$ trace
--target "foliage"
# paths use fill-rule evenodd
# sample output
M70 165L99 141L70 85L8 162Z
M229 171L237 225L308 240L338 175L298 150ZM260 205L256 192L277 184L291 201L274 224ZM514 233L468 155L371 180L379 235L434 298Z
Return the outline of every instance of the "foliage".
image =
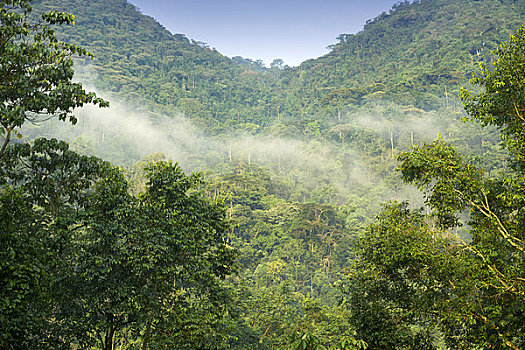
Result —
M407 203L390 203L377 218L377 223L370 226L357 245L355 265L345 280L344 288L348 294L348 304L350 308L350 321L359 336L365 339L371 348L410 349L434 349L432 325L435 320L425 309L446 292L435 278L441 270L437 261L434 266L428 263L439 256L440 248L439 239L434 239L434 234L426 225L424 216L407 208Z
M470 80L472 84L483 86L485 90L478 94L473 94L465 89L462 90L460 96L464 102L465 108L471 119L479 121L485 125L495 125L500 128L504 142L509 149L515 159L515 165L523 170L525 162L525 134L524 130L525 120L523 113L525 109L525 91L524 87L525 75L525 58L523 54L523 46L525 42L525 27L521 27L509 40L503 43L494 51L495 61L490 68L481 63L481 72Z
M8 147L2 155L1 189L2 251L1 259L2 269L2 285L7 287L2 290L1 321L1 347L9 349L38 348L70 348L64 339L72 329L55 316L62 311L62 301L69 297L68 293L62 294L60 281L64 276L73 273L70 263L72 235L79 229L79 208L85 207L90 187L99 177L103 162L93 157L81 156L69 151L66 143L53 140L38 139L33 146L26 144L18 144Z
M2 0L0 4L0 77L0 101L1 131L4 137L4 141L0 150L3 154L13 132L20 137L18 129L27 121L33 122L42 119L41 113L55 115L61 120L69 119L72 123L76 123L76 118L72 113L73 108L82 106L86 103L92 103L107 107L107 102L84 90L81 83L73 83L72 55L92 57L90 53L83 48L57 40L51 25L74 25L74 16L64 12L52 11L43 13L39 21L32 21L29 17L32 10L29 0L18 0L12 1Z
M403 205L388 206L379 218L379 224L371 226L358 250L359 258L357 273L350 277L350 292L353 315L360 323L376 313L380 316L367 324L398 318L421 327L422 321L437 324L448 345L455 348L489 347L518 349L523 347L524 255L524 191L523 171L520 164L522 143L521 138L523 122L518 108L523 104L522 89L517 88L525 78L518 62L522 59L524 47L522 28L507 43L503 43L494 53L498 56L492 72L483 66L481 75L474 77L472 82L486 88L482 93L473 94L464 90L462 94L470 117L485 124L494 124L500 127L505 143L516 166L497 178L485 176L473 165L465 161L453 147L440 140L421 146L414 146L411 152L402 152L398 158L401 162L399 169L405 181L416 185L425 192L426 203L431 210L430 216L414 215ZM449 232L460 225L459 212L469 210L468 233L472 240L466 241ZM376 341L388 340L386 334L403 334L398 331L384 333L384 326L376 333L369 333L368 341L372 344ZM358 327L358 332L369 332L372 328L365 327ZM357 312L364 303L366 312L361 315ZM382 305L373 312L371 302ZM366 298L360 298L359 291L366 291ZM383 313L388 310L391 315Z
M455 125L459 115L454 94L479 61L490 62L489 50L523 20L523 3L513 0L404 2L371 21L356 35L341 35L329 54L291 69L277 59L269 70L259 63L238 57L230 59L203 44L172 34L124 0L95 1L35 0L38 10L62 9L78 14L76 29L60 28L55 36L50 24L73 24L73 17L61 12L46 12L40 21L30 14L29 1L6 1L2 15L18 35L6 36L2 60L21 69L16 77L18 90L4 84L6 132L0 175L1 254L0 339L1 348L96 348L267 349L271 348L332 349L394 348L405 349L523 347L523 238L524 216L522 131L523 29L497 50L498 60L471 81L486 88L482 93L461 92L470 117L500 128L515 166L509 172L491 129ZM76 122L71 109L84 103L107 104L72 81L72 57L76 55L81 81L91 80L98 87L141 105L139 109L171 114L180 110L193 124L216 135L213 145L230 144L241 134L259 135L261 143L270 143L274 137L300 139L298 150L283 157L282 149L236 156L208 145L203 157L192 156L193 168L216 166L207 183L156 154L124 171L98 159L73 153L63 141L36 139L33 144L9 143L9 135L24 123L42 118L33 112L43 112ZM403 179L424 190L428 213L411 208L405 203L390 202L367 229L379 201L405 190L392 174L396 156ZM120 138L118 125L112 125L117 142L109 147L112 158L131 165L134 159ZM438 131L445 135L439 141L408 148L433 136ZM96 54L98 61L82 60L92 55L74 45L83 45ZM482 161L460 155L465 150L482 157ZM92 120L77 128L82 139ZM97 150L104 141L104 130L96 145L83 148ZM161 125L161 117L154 115L152 125ZM44 127L31 132L57 132ZM468 226L460 227L469 210Z
M69 42L84 46L96 54L97 60L86 65L81 73L83 80L88 80L104 91L112 92L144 110L170 114L181 111L198 125L215 134L238 134L241 129L250 134L268 132L277 124L283 126L287 135L307 134L310 121L316 120L324 133L339 123L345 111L356 106L375 105L385 100L394 101L408 110L423 111L457 108L456 95L459 88L475 70L478 62L490 62L490 52L523 22L524 11L519 2L514 0L462 1L451 0L402 2L368 22L358 34L341 34L326 56L304 62L298 67L266 68L259 63L238 57L230 59L201 43L188 39L182 34L172 34L151 18L143 15L133 6L122 0L101 1L39 0L38 9L61 8L78 16L75 32L64 28L60 34Z
M216 347L227 339L221 324L229 308L229 293L218 281L233 272L234 251L224 244L224 234L228 226L221 203L209 201L198 191L199 179L197 175L187 176L174 164L162 162L149 164L146 192L135 197L128 193L128 186L120 170L92 157L81 156L69 150L67 144L53 140L38 139L33 145L19 144L7 148L3 156L1 209L3 226L2 243L8 250L2 253L2 285L9 286L2 294L2 348L46 347L69 347L70 342L86 347L97 344L104 349L111 349L116 341L123 344L139 338L145 347L169 341L193 348L197 346Z
M341 268L346 258L345 251L336 247L348 239L349 233L344 226L340 213L333 206L310 203L297 203L285 200L288 193L287 186L269 178L267 170L252 165L248 167L237 167L233 174L216 175L207 187L207 192L212 196L222 196L236 225L229 234L231 244L239 248L239 262L243 265L240 274L247 289L243 302L244 319L258 335L257 341L277 349L287 344L290 333L297 329L319 327L318 321L323 323L323 335L341 337L348 331L345 320L335 302L337 292L331 285L341 277ZM311 306L320 301L322 305L322 316L309 317L311 310L319 308Z
M326 350L327 348L322 345L322 340L314 335L309 333L304 333L297 335L295 340L290 344L288 348L292 350ZM361 340L357 340L353 338L349 337L336 344L333 345L328 348L330 350L364 350L368 347L366 343Z
M77 71L84 80L93 81L98 88L110 93L116 93L127 101L134 101L143 110L172 114L179 110L200 126L217 128L221 132L229 132L231 125L239 123L239 129L244 129L243 124L260 126L269 123L265 118L272 99L270 94L279 92L274 88L276 77L262 72L266 69L260 63L238 57L230 59L204 44L187 38L182 34L172 34L152 18L142 15L137 8L124 0L96 1L45 0L39 1L38 8L43 10L59 8L78 15L74 32L64 27L60 34L70 42L87 47L98 58L94 62L85 62L84 68Z
M227 292L223 291L217 281L230 273L233 260L232 250L223 243L223 236L228 226L224 217L224 211L218 203L212 203L195 191L200 181L196 175L186 177L178 166L169 163L159 162L149 164L147 190L136 199L129 195L124 177L118 172L99 183L87 215L90 229L86 231L81 243L85 254L78 257L79 273L80 280L74 283L81 286L84 313L92 318L92 329L88 329L89 333L117 334L121 330L143 333L143 342L150 344L169 341L188 345L200 338L204 343L215 336L209 322L219 315L227 313Z

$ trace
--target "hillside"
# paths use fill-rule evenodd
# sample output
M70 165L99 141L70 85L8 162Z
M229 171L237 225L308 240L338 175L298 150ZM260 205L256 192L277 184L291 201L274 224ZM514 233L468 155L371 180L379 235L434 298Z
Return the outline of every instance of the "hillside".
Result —
M96 58L93 62L78 62L86 64L85 69L78 67L79 78L90 82L98 89L115 94L126 101L135 101L137 105L147 104L143 110L154 110L158 112L171 113L176 109L183 112L197 123L210 128L227 128L216 123L224 120L227 115L237 115L239 106L246 106L254 111L243 115L244 120L250 120L250 113L257 113L261 99L265 100L274 77L270 75L261 76L264 67L259 63L237 57L233 59L227 58L205 44L188 39L182 34L172 34L152 18L141 14L137 8L123 0L44 0L34 2L34 13L52 9L65 11L76 15L76 26L57 28L60 39L83 46L92 52Z
M229 58L180 34L171 34L152 18L144 15L124 0L40 0L35 5L35 13L48 8L76 13L76 26L56 29L62 38L84 46L95 54L95 60L77 65L78 77L110 96L114 106L121 100L125 106L108 115L86 118L70 135L60 135L78 149L87 150L120 164L130 165L153 152L163 151L167 156L180 162L186 171L230 169L252 163L267 167L272 174L294 187L284 199L304 202L312 200L334 204L353 203L366 186L376 186L387 178L390 185L383 187L369 204L358 203L358 207L374 207L393 194L386 188L400 185L398 180L393 180L394 156L414 144L432 140L438 135L453 143L463 151L475 153L491 169L504 158L497 144L499 140L492 130L456 123L462 115L457 96L459 86L466 84L480 61L490 61L490 50L517 28L524 16L522 2L489 0L483 1L440 0L398 4L389 12L369 21L361 32L354 35L342 35L327 56L307 61L296 68L264 68L261 64L240 58ZM175 120L180 111L189 123L164 122L159 114ZM55 135L56 127L50 127L48 135ZM153 120L143 117L154 112Z
M89 79L100 90L116 93L121 98L160 112L182 111L199 125L215 133L234 133L233 129L250 133L259 133L277 122L285 126L281 133L308 132L307 124L315 119L320 123L321 130L327 131L334 126L333 115L341 114L341 110L386 99L395 102L409 111L413 108L429 111L456 105L458 87L466 83L480 61L489 61L491 50L525 21L525 6L523 0L506 0L466 1L450 0L405 2L367 22L363 30L356 34L341 34L328 55L305 62L296 68L266 69L260 63L240 58L227 58L205 44L188 39L182 34L172 34L153 19L140 13L137 8L123 0L40 0L35 5L35 12L55 7L76 14L77 24L74 28L60 29L63 39L86 47L94 53L96 60L88 63L82 79Z
M35 0L34 17L44 10L68 11L76 15L75 27L69 14L51 13L43 16L44 22L65 24L56 28L58 38L90 49L96 59L76 58L73 76L71 52L56 43L48 27L35 25L22 16L31 0L1 1L2 95L0 169L0 220L2 224L0 266L0 334L0 349L80 349L328 349L332 350L525 348L523 321L525 298L525 217L524 130L525 28L515 31L525 18L525 0L425 0L401 3L370 21L359 34L342 34L326 56L304 62L298 68L263 67L259 61L226 57L203 43L170 32L123 0ZM95 95L82 90L73 77L111 102L109 109L87 105ZM468 77L479 70L478 63L497 61L469 84ZM37 55L27 53L28 42L38 49ZM37 43L42 31L50 41ZM61 121L75 105L69 122ZM460 123L466 116L480 123ZM490 53L504 39L507 43Z
M356 34L341 34L338 38L339 42L331 47L331 52L320 58L305 62L297 69L288 71L285 75L288 87L297 98L333 101L346 105L363 103L367 100L386 96L403 105L413 105L428 110L441 108L447 103L446 99L456 96L458 87L464 85L476 70L479 62L488 62L491 58L491 51L522 25L525 19L525 2L514 0L459 1L453 0L421 0L413 3L403 2L396 5L390 10L367 22L362 31Z

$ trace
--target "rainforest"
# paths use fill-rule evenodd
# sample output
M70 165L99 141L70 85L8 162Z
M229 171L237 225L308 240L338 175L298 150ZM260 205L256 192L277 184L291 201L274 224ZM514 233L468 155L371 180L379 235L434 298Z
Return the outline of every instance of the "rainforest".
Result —
M203 43L170 31L125 0L0 0L0 349L205 349L353 350L362 349L525 349L525 18L525 0L430 0L402 1L367 22L357 34L341 34L325 55L291 67L276 59L269 68L259 60L226 56Z

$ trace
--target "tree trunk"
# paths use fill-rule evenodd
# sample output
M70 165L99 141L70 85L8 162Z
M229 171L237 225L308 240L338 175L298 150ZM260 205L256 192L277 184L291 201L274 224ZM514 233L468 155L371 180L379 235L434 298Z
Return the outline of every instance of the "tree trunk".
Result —
M448 109L449 105L448 96L447 87L445 84L445 89L446 105L446 109Z
M310 285L311 295L314 295L313 286L313 271L311 271L310 276Z
M392 158L394 158L394 142L393 135L393 131L391 128L390 133L391 148L392 152Z
M0 150L0 155L3 154L8 144L9 144L11 132L13 130L10 128L6 128L6 134L3 145L2 146Z
M145 333L143 339L142 350L147 350L147 346L150 338L151 330L151 323L148 322Z
M104 350L113 350L113 343L114 333L115 331L112 324L111 324L110 328L107 332L105 338Z

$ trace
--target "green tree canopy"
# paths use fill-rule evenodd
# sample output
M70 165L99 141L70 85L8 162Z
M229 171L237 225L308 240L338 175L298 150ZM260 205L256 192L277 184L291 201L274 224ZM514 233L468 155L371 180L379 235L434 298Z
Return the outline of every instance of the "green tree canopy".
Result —
M525 38L525 27L521 27L508 41L501 44L494 52L495 58L494 62L490 67L485 64L480 64L481 72L471 79L471 83L482 86L485 90L478 94L473 94L465 89L461 90L460 96L464 103L466 111L473 120L479 121L486 125L495 125L499 127L506 145L515 157L516 164L523 172L525 168L525 56L524 52Z
M34 122L43 119L40 114L55 115L61 120L68 120L76 124L76 118L71 112L76 107L80 107L87 103L92 103L107 107L108 103L91 92L86 92L80 83L73 83L73 55L92 57L91 53L80 47L59 41L55 36L52 25L74 25L74 16L63 12L52 11L43 13L38 21L32 20L30 16L32 9L30 0L1 0L0 5L0 130L4 137L0 152L4 152L13 132L18 134L17 129L27 121Z
M491 178L442 140L420 146L413 146L412 151L401 153L398 158L401 162L399 169L405 182L414 184L424 191L426 202L431 211L429 215L415 215L404 205L389 206L379 217L379 224L371 226L358 250L360 260L358 273L350 278L353 286L361 286L361 290L350 288L350 295L353 302L354 316L360 322L386 324L395 317L405 322L416 321L416 330L427 320L437 325L448 345L454 348L501 348L520 349L525 346L525 331L523 324L525 297L525 174L523 165L525 145L522 111L525 105L524 85L525 79L525 32L523 28L493 52L497 57L491 70L482 65L481 74L474 77L472 83L480 85L484 90L476 95L463 89L462 96L469 116L485 125L492 124L499 126L503 139L516 166L497 178ZM459 215L466 210L469 215L467 232L471 239L463 239L454 233L460 225ZM368 333L372 344L388 339L382 329L372 333L366 326L363 331ZM371 322L370 315L381 315ZM363 291L368 298L361 298Z

